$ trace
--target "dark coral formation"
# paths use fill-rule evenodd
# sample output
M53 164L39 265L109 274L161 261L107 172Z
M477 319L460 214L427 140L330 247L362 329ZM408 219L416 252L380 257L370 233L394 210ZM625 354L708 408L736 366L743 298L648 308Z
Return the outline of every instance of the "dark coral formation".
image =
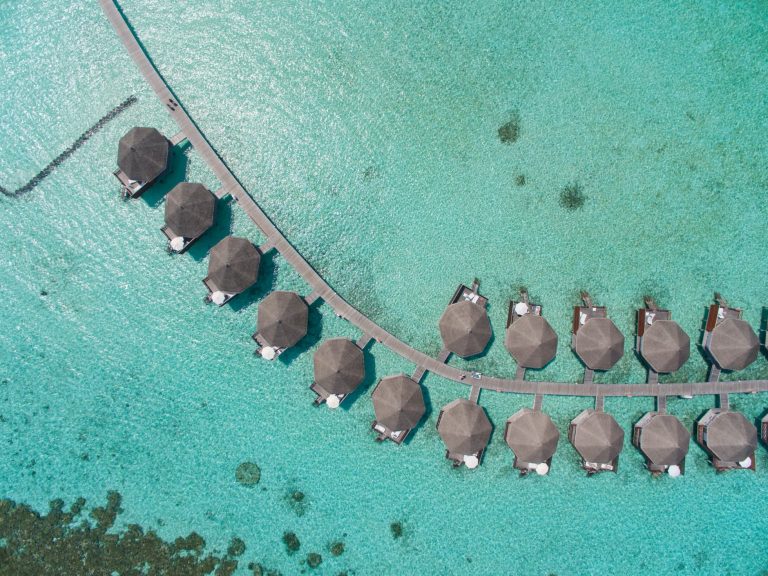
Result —
M90 514L93 522L81 516L86 503L82 498L76 499L67 512L61 499L50 501L48 514L42 515L28 506L6 499L0 500L0 576L60 576L88 574L119 574L123 576L139 576L149 574L162 574L168 576L196 576L214 573L218 576L234 574L238 561L228 556L220 557L204 553L205 540L194 532L171 543L162 540L154 531L132 524L117 532L111 531L121 510L121 496L116 492L109 492L106 506L94 508ZM234 538L230 549L235 552L245 549Z
M319 554L314 552L310 552L307 557L307 563L310 568L314 569L320 566L322 562L322 556Z
M500 141L505 144L511 144L517 141L520 135L520 118L518 112L513 112L509 120L498 128L498 136Z
M300 540L294 532L285 532L283 536L283 542L286 546L287 550L289 554L293 554L300 549Z
M398 539L402 537L403 531L403 525L399 522L394 522L390 524L390 528L393 538Z
M582 208L586 200L582 186L578 182L574 182L567 185L561 190L559 204L564 208L572 211Z
M333 543L330 547L330 551L332 555L336 557L340 556L344 553L345 547L344 542L338 541Z
M293 511L298 516L303 516L309 507L309 501L304 492L297 490L289 490L285 498L286 501Z
M247 486L252 486L257 484L260 482L261 472L259 466L252 462L242 462L237 468L235 474L237 482L242 485Z
M515 177L515 185L519 187L525 186L526 182L526 178L524 174L520 174Z

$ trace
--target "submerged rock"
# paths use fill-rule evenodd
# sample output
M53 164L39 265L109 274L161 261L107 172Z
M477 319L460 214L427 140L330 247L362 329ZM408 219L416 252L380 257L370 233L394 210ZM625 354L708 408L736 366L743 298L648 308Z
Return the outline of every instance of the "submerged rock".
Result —
M252 462L242 462L237 468L235 474L237 482L242 485L247 486L252 486L260 483L261 471L258 465Z
M330 547L330 551L333 556L337 557L343 554L345 550L345 546L343 542L338 541L333 543Z
M314 569L320 566L322 562L322 557L319 553L312 552L307 555L307 563L310 568Z
M391 523L390 528L393 538L398 539L402 537L403 531L403 525L399 522L395 522Z
M567 185L561 190L559 204L564 208L568 210L576 210L582 208L585 202L586 198L583 191L583 188L578 182Z
M300 546L300 541L296 534L292 532L285 532L283 536L283 541L287 549L289 554L292 554L299 550Z
M520 133L520 120L519 113L514 112L508 122L499 127L498 132L498 136L501 142L505 144L512 144L518 140Z
M227 555L237 557L242 555L246 551L246 546L243 540L237 537L233 537L227 550Z

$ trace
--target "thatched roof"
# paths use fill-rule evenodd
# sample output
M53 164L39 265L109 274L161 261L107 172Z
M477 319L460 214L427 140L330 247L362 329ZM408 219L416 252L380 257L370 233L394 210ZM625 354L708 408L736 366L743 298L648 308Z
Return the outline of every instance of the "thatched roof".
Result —
M516 319L506 330L505 341L505 346L520 366L527 368L539 369L548 364L555 357L557 350L558 336L544 317L530 313Z
M690 340L688 336L674 320L657 320L645 328L640 351L642 356L655 372L667 373L676 371L688 360L690 352Z
M716 458L724 462L739 462L753 455L757 445L757 429L741 413L733 411L724 411L717 414L706 427L706 447Z
M474 454L482 450L487 446L492 430L492 426L483 408L467 399L457 399L443 407L440 414L437 428L438 432L449 451L459 454L466 455Z
M623 449L624 432L612 416L604 412L590 410L584 419L577 418L578 422L574 428L572 440L573 445L585 462L593 462L601 464L607 464L613 461Z
M664 466L678 465L685 457L689 448L690 434L675 416L668 414L655 414L649 421L642 426L639 445L640 450L653 465Z
M214 195L201 184L183 182L176 185L168 194L165 200L165 222L175 234L185 238L195 238L201 235L213 225L216 202Z
M624 337L610 318L590 318L578 330L574 338L575 351L587 367L593 370L608 370L614 366L623 355L624 351Z
M415 427L419 422L425 413L426 409L422 390L419 384L412 379L404 375L384 377L373 391L372 398L376 420L391 430L396 431L407 430Z
M210 252L209 258L208 275L219 290L230 293L241 293L256 282L260 263L260 254L249 240L232 236L228 236L215 245Z
M314 381L330 394L345 395L354 391L363 380L365 375L364 356L363 351L355 344L346 338L334 338L323 342L318 348L314 355Z
M257 331L273 346L280 348L287 348L293 346L306 335L308 324L308 307L305 301L296 293L287 291L273 291L259 304L257 316Z
M490 323L485 308L468 301L461 301L452 304L447 307L439 322L440 331L445 347L455 354L464 358L480 354L485 348L492 334Z
M528 463L543 463L548 461L555 453L560 436L559 432L548 415L540 411L523 408L508 419L505 434L505 440L514 453L518 460Z
M126 175L129 179L141 182L149 182L153 180L166 170L168 161L170 143L156 128L134 127L120 139L118 149L118 166Z
M723 370L742 370L756 360L759 349L759 341L753 329L746 321L736 318L727 318L713 328L708 348L716 364Z

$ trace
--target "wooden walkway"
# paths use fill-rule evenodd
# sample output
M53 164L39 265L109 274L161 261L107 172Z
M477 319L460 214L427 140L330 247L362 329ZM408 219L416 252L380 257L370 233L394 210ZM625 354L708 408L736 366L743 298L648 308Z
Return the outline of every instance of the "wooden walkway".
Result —
M653 397L679 395L717 395L731 393L747 393L768 391L768 380L671 384L588 384L526 381L474 375L470 372L458 369L414 349L367 318L339 296L288 241L247 192L205 137L180 103L141 47L114 0L99 0L101 6L127 51L147 81L189 142L214 173L222 185L217 195L231 195L266 237L266 246L274 247L287 262L291 264L312 288L312 295L322 299L341 317L358 327L362 332L414 364L419 368L450 380L486 390L538 395Z

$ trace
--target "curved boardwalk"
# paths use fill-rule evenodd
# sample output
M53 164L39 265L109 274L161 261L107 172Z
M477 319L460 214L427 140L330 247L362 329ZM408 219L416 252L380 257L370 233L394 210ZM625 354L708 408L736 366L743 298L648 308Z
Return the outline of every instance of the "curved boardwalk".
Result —
M479 389L539 395L602 396L626 396L709 395L768 391L767 380L670 384L586 384L524 381L485 376L474 378L471 373L450 366L411 347L370 320L339 296L288 241L239 182L184 109L141 47L114 0L99 0L101 6L134 62L186 137L223 185L220 195L230 194L267 238L267 245L272 245L298 272L311 287L315 296L323 299L338 315L358 327L361 331L423 369L448 379Z

